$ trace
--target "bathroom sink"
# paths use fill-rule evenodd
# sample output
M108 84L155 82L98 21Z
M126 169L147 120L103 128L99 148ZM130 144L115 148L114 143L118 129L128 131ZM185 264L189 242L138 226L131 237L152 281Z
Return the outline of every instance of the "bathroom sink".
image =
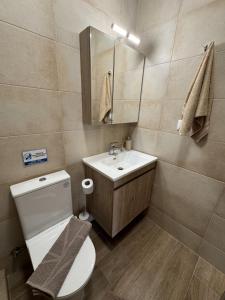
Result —
M91 156L83 159L83 163L103 174L113 181L116 181L129 174L136 170L137 170L154 162L157 161L157 157L133 150L128 151L123 151L116 155L109 155L108 152L97 155Z

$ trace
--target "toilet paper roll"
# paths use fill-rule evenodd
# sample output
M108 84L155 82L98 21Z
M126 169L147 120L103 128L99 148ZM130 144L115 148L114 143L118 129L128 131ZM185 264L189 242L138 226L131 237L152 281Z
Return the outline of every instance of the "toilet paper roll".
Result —
M83 180L82 181L82 185L83 193L86 195L88 195L92 193L93 191L94 184L93 186L93 181L94 180L87 178Z

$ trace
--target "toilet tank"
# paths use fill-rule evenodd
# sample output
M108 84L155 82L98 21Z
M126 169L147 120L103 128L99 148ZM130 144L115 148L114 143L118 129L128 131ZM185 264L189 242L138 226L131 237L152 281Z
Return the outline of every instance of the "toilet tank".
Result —
M70 176L66 171L62 170L62 171L57 172L46 175L13 185L10 187L11 193L15 201L25 240L29 239L46 229L65 219L73 214L72 204L71 187Z

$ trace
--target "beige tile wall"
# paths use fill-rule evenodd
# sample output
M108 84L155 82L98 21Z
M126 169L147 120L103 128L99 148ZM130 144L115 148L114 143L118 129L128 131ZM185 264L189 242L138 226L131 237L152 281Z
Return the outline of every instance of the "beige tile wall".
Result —
M221 0L175 0L171 1L163 0L139 0L137 23L137 30L142 39L140 47L144 50L148 58L145 71L140 119L138 126L133 133L134 147L138 150L157 155L159 160L149 216L172 234L212 263L225 272L225 173L225 70L225 2ZM181 137L177 134L176 127L189 86L202 58L203 46L212 40L215 40L216 47L214 71L213 77L214 99L209 136L207 141L200 146L196 145L189 137Z
M71 175L74 209L77 214L82 196L80 181L84 176L81 158L85 156L105 151L109 142L113 140L121 140L128 134L129 126L90 127L83 124L82 115L79 40L79 32L89 25L109 33L111 29L111 22L116 22L131 29L134 25L136 14L136 0L97 1L87 0L32 0L28 1L0 0L0 158L0 258L8 255L12 248L23 244L23 239L14 204L9 192L10 185L39 175L66 168ZM21 153L24 149L33 149L47 147L49 160L47 163L30 167L24 167L22 162Z

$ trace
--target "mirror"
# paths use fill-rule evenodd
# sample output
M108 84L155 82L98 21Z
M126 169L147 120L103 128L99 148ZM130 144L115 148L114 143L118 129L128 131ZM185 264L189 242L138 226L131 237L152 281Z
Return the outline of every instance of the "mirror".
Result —
M121 41L116 41L115 44L114 74L113 101L113 106L112 123L116 124L121 123L129 123L138 122L139 113L139 109L141 97L142 81L144 66L144 55L137 51L137 50L130 47Z
M92 124L108 124L133 123L138 122L142 85L145 56L135 49L129 46L122 40L116 39L92 27L87 27L80 35L81 67L82 89L83 111L83 119L85 123Z
M102 95L102 90L104 83L104 78L107 73L109 78L110 84L110 90L112 91L113 76L114 54L114 39L107 35L99 31L92 28L91 31L91 88L92 102L91 100L92 110L92 121L95 125L102 121L99 120L100 116L100 103ZM109 117L107 122L110 122L110 117ZM110 103L112 100L110 98Z

